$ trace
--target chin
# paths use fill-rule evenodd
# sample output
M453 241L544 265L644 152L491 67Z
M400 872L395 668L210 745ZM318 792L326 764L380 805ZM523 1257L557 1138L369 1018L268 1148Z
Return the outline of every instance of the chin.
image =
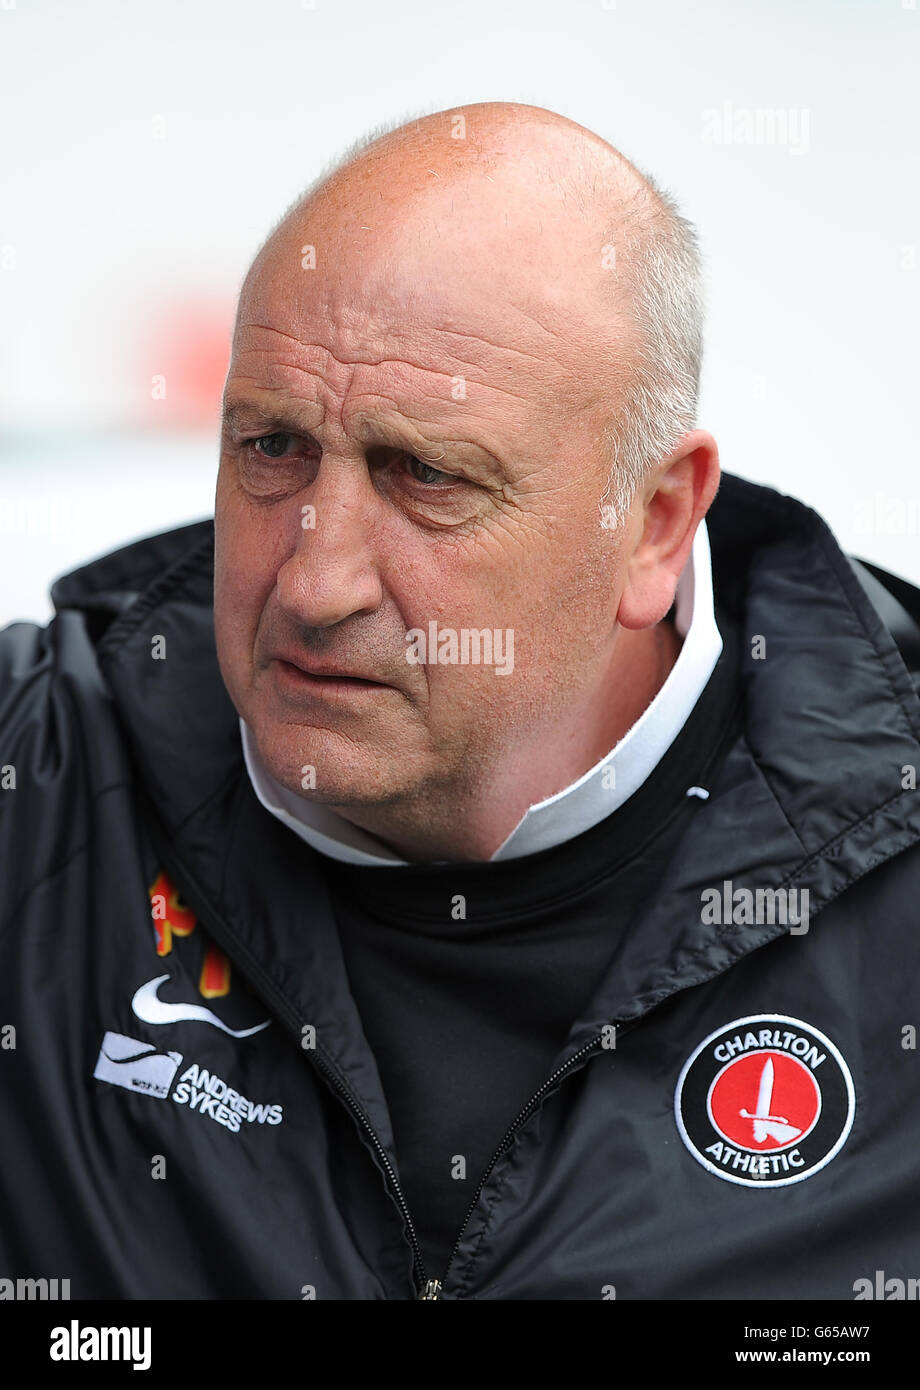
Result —
M377 804L398 799L412 788L415 779L408 775L404 757L381 757L380 748L369 744L365 749L331 729L272 722L266 726L246 720L254 734L262 761L270 774L287 789L309 801L327 805ZM305 785L304 767L314 769L313 785Z

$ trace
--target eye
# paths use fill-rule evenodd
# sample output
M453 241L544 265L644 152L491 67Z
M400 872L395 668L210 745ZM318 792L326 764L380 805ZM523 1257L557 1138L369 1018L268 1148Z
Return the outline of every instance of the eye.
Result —
M260 437L252 441L257 450L267 457L272 458L281 458L285 452L286 447L292 436L285 432L279 432Z
M453 476L435 468L425 461L409 454L407 467L412 476L420 483L433 484L442 480L453 481Z
M236 464L241 485L252 496L267 500L277 500L299 490L314 480L320 453L309 438L290 431L280 430L240 442L236 454Z

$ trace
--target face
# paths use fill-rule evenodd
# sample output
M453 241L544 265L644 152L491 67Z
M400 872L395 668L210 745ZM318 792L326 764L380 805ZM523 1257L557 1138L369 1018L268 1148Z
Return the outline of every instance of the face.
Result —
M227 382L215 514L215 626L221 672L234 704L252 730L268 770L290 790L340 808L419 804L500 782L501 769L540 754L571 716L576 693L610 659L621 580L616 534L601 527L599 506L607 472L596 445L609 414L609 327L599 328L595 294L581 287L569 228L555 235L549 208L539 243L530 217L500 235L471 194L445 243L434 215L387 227L384 201L361 207L356 193L333 208L321 197L272 246L244 285ZM316 246L316 269L302 265L306 245Z

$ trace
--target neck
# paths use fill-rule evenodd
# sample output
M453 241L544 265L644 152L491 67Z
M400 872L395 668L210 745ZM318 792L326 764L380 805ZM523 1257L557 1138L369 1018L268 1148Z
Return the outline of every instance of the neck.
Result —
M567 788L609 753L643 713L667 679L683 643L672 624L664 620L651 628L638 631L620 630L614 652L591 692L583 692L563 719L534 727L506 753L498 768L490 763L487 777L462 790L441 787L429 797L386 807L335 807L338 813L355 825L375 835L408 862L455 861L488 861L533 805Z

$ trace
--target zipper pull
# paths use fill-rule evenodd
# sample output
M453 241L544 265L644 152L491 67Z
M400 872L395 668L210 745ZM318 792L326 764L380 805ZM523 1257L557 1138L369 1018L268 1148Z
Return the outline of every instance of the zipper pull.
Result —
M441 1281L437 1279L428 1279L423 1289L417 1296L418 1301L425 1300L438 1300L441 1287Z

